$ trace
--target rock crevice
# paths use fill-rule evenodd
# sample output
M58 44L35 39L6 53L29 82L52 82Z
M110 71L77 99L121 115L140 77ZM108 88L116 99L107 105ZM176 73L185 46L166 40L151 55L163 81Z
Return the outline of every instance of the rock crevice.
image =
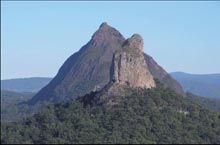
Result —
M119 50L114 54L113 61L113 67L112 82L115 83L135 88L151 88L156 86L153 77L150 72L146 66L145 57L144 59L143 50L143 40L141 36L137 34L134 34L131 38L127 39Z

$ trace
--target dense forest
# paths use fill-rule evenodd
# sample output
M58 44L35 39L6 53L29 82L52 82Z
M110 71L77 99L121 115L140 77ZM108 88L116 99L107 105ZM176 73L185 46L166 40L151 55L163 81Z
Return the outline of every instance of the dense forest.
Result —
M82 97L65 104L61 104L51 105L45 108L33 116L19 121L10 123L2 122L1 129L1 143L35 143L39 144L48 143L220 143L220 117L218 114L205 109L185 98L168 89L161 87L153 89L132 89L132 94L129 96L123 97L119 103L115 105L100 104L92 103L86 103L84 98ZM97 93L93 93L90 94L92 98Z
M1 121L14 121L25 116L26 116L27 112L30 112L28 111L32 110L30 106L24 104L22 105L18 105L30 99L34 96L35 93L29 92L18 92L5 90L1 90Z
M187 95L187 99L189 99L189 100L198 104L205 108L209 109L213 111L218 112L220 113L220 99L210 98L201 97L188 92Z

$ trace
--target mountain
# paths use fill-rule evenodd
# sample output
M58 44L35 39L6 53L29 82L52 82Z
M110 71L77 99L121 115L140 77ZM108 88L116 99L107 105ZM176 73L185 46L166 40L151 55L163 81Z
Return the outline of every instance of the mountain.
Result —
M57 74L50 83L38 92L29 102L30 106L39 102L51 102L53 103L66 102L77 97L78 96L82 96L92 91L101 90L110 80L110 73L113 55L121 46L124 43L125 39L115 28L113 28L106 23L103 23L99 28L93 35L90 41L85 45L77 52L68 58L59 70ZM153 58L145 54L144 55L146 62L146 66L154 77L158 79L168 87L172 88L178 93L184 95L181 87L175 80L171 78L169 74L158 65L153 59Z
M220 100L220 74L207 74L201 75L193 74L189 74L181 72L174 72L169 74L178 81L182 86L185 92L191 92L194 94L205 97L212 98L219 98Z
M1 143L6 143L10 144L14 143L25 144L23 143L46 144L50 144L54 143L59 144L95 144L105 143L112 144L156 144L160 143L167 144L175 144L190 143L203 144L207 143L212 144L220 144L220 115L203 108L177 93L173 90L163 85L158 79L154 79L150 71L146 66L143 50L142 39L140 35L136 34L128 38L114 54L113 57L110 71L109 82L101 89L77 98L66 103L52 104L48 106L35 115L16 122L8 123L2 122L1 127Z
M45 86L50 82L52 78L40 77L33 77L31 78L21 78L13 79L1 80L1 90L6 90L20 92L36 92L38 91Z

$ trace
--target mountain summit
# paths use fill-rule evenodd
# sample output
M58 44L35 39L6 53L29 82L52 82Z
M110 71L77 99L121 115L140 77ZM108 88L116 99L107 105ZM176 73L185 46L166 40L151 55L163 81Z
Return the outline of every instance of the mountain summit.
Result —
M167 87L171 88L180 94L184 94L181 87L175 80L171 78L169 74L153 60L154 59L143 52L143 40L139 34L135 34L130 38L126 40L121 34L121 33L114 28L110 26L106 23L102 23L97 31L93 35L90 41L85 45L77 52L68 58L59 70L57 74L51 82L37 93L28 103L33 105L39 102L44 102L46 103L51 102L53 103L66 102L79 96L82 96L92 91L96 91L100 90L107 84L111 81L112 77L111 75L112 71L112 64L115 63L115 81L127 82L126 77L132 77L132 81L128 81L129 84L134 85L133 81L138 84L143 84L140 86L150 87L154 87L154 82L153 84L152 78L156 78L161 82ZM141 58L128 56L132 53L125 53L120 49L124 49L130 51L134 50L128 48L138 48L138 54L140 53ZM137 71L136 76L132 76L129 71ZM131 61L139 64L136 66L126 62ZM120 59L119 63L114 62L113 58L114 54L115 54L115 60ZM120 67L120 63L127 63L124 67ZM150 80L149 85L145 84L146 80ZM145 73L149 74L147 78L143 77ZM121 76L124 72L125 79ZM142 70L139 73L136 69ZM118 50L118 53L114 53Z
M116 49L117 49L117 45L115 49L115 47L113 47L117 41L121 44L125 39L120 33L120 32L110 26L105 22L103 23L102 23L97 31L93 34L92 38L89 43L91 44L89 45L93 45L93 46L102 48L106 50L111 49L109 50Z
M132 37L126 40L122 46L126 48L127 47L134 49L138 49L143 52L144 49L143 44L144 46L143 39L139 34L135 34L133 35L132 36Z

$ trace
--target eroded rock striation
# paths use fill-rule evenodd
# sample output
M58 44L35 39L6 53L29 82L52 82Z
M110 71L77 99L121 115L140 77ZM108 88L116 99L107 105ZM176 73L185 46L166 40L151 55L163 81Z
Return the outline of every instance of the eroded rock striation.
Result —
M144 88L150 88L155 87L155 84L154 79L152 75L146 66L146 62L143 53L143 40L141 36L137 34L134 34L131 38L127 39L122 46L114 55L113 62L113 68L112 81L119 84L124 85L126 85L133 88L139 88L137 87Z
M146 68L146 63L143 50L143 40L141 36L137 34L134 34L131 38L127 39L122 45L115 53L113 57L111 71L111 76L110 80L111 80L102 90L95 95L94 96L93 100L97 103L102 103L111 105L115 105L119 103L121 99L132 94L131 90L134 89L147 89L151 88L156 87L156 83L155 83L153 75L152 75L149 70L147 66ZM86 100L90 100L85 96L84 99Z

